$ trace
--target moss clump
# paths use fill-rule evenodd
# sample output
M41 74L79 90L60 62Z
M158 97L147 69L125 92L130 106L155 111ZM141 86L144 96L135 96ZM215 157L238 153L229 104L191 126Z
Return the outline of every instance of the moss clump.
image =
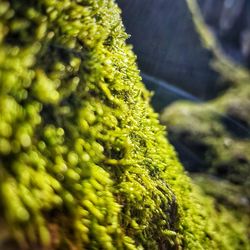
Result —
M205 23L201 14L196 0L187 0L193 16L194 23L206 48L210 49L214 56L212 61L212 65L216 71L220 73L222 80L230 83L229 87L215 99L204 103L194 103L187 101L179 101L165 108L161 116L162 123L168 126L169 137L171 142L175 144L178 148L180 153L180 157L189 171L197 173L192 175L193 180L201 187L204 193L215 198L217 207L223 207L237 219L245 222L245 227L249 229L250 207L250 114L250 75L249 70L237 64L229 58L223 53L214 33L208 27ZM248 239L250 234L248 229Z
M169 130L169 136L173 142L182 142L184 146L195 152L198 159L196 162L196 170L193 165L195 160L188 163L187 168L192 171L201 171L210 173L229 180L236 184L246 185L246 192L249 192L250 178L250 160L249 121L249 104L250 90L247 86L243 84L227 91L227 93L216 99L207 103L199 104L192 103L185 101L181 102L177 102L171 106L165 109L161 117L162 122L168 126Z
M189 7L193 15L194 23L206 47L210 49L214 56L212 64L216 71L220 73L223 81L227 81L231 83L229 88L218 97L211 101L201 104L193 103L186 101L177 102L163 111L161 118L162 122L168 126L169 130L169 135L173 142L181 142L198 156L194 166L194 160L187 164L187 168L192 171L197 168L201 171L208 172L231 181L235 184L241 184L244 188L244 195L250 198L250 139L250 89L249 85L250 79L250 74L249 70L237 64L229 58L227 58L221 49L216 37L205 23L199 10L198 5L196 0L188 0Z
M142 85L131 48L124 43L127 37L121 22L119 10L112 0L81 0L77 1L61 0L21 1L13 0L0 3L0 173L0 208L1 218L0 227L5 233L0 235L0 248L5 249L14 239L18 246L14 245L13 249L189 249L241 249L247 246L244 230L237 222L226 219L213 209L212 201L200 198L199 192L194 189L179 163L171 146L164 137L164 128L158 124L157 116L149 106L149 94Z
M241 186L233 184L227 180L222 180L224 179L217 178L211 175L210 176L206 174L199 174L195 173L197 174L192 174L191 176L195 183L199 185L206 194L215 197L216 201L218 204L222 204L229 209L234 212L237 217L241 217L242 216L237 216L240 214L244 214L247 216L243 216L243 218L248 216L246 215L250 213L250 207L249 202L247 198L244 194L244 188ZM248 223L248 219L246 219L247 224Z
M250 167L249 112L248 113L249 106L250 90L247 85L239 83L224 94L212 101L205 103L199 104L186 101L179 101L171 105L164 110L161 116L161 122L168 126L168 132L170 141L176 145L180 151L180 157L189 171L203 173L203 175L197 175L194 179L196 184L200 186L206 194L214 197L218 206L222 205L239 220L245 222L247 228L249 228L250 208ZM217 181L209 176L220 177ZM184 155L183 152L189 153Z

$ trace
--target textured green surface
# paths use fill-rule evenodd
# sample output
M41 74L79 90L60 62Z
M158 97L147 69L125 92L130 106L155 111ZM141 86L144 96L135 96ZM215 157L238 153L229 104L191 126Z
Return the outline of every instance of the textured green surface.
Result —
M243 195L248 197L250 203L250 84L250 71L246 68L238 64L224 54L219 43L214 34L205 23L201 14L196 0L187 0L188 4L193 17L194 24L204 44L213 54L212 67L220 74L222 83L224 81L230 82L230 86L222 93L218 93L218 97L210 101L201 103L194 103L187 101L180 101L165 109L161 116L162 123L168 126L169 134L173 141L181 142L195 153L200 159L200 169L228 180L233 183L243 186Z
M219 43L214 34L205 23L201 14L196 0L187 0L188 4L193 17L194 24L205 47L209 49L213 54L212 66L221 76L221 82L225 82L230 83L228 87L213 100L201 103L193 103L189 101L178 101L166 108L161 115L161 122L168 127L169 137L172 142L179 146L181 156L187 168L192 172L200 172L192 175L194 182L199 185L206 194L215 198L217 206L226 208L236 219L243 222L248 232L248 242L250 242L249 222L250 220L250 118L250 74L249 70L238 64L224 54ZM185 157L184 150L189 153L189 157Z
M7 249L7 245L14 238L22 249L162 249L245 249L247 244L242 227L225 214L221 215L213 209L212 201L201 198L199 191L195 190L179 164L172 147L165 139L163 127L159 125L157 117L149 105L150 94L143 87L131 48L125 44L127 36L121 23L119 10L112 0L55 1L49 0L31 2L27 0L21 1L0 1L0 194L0 233L0 249Z
M238 84L237 86L229 90L223 95L210 102L199 104L183 101L177 102L171 106L166 108L161 117L162 123L168 126L171 139L176 142L180 141L200 158L200 170L204 172L208 172L228 180L236 184L245 185L245 191L250 199L250 142L249 138L250 134L250 86L243 84Z
M205 174L195 179L196 183L203 189L205 193L215 198L218 204L222 204L228 208L238 219L246 222L246 229L249 228L250 214L250 165L249 112L250 88L245 84L238 83L235 87L230 89L223 95L210 102L199 104L186 101L179 101L171 105L164 110L161 116L161 122L168 127L169 137L173 143L181 142L184 147L189 149L195 156L199 158L199 162L191 157L188 162L188 167L190 171L197 171ZM219 177L219 179L210 179L209 175ZM248 242L250 242L250 236L248 231Z

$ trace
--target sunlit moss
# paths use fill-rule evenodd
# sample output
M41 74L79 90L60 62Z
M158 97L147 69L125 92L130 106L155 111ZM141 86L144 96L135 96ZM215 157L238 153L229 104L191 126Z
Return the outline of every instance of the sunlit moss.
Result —
M25 1L12 0L0 2L0 155L0 210L2 219L0 227L11 233L0 235L0 244L4 245L9 238L15 238L22 248L34 249L38 246L58 249L231 249L247 245L243 230L234 223L236 228L233 232L227 225L232 221L220 223L209 218L217 215L210 202L203 201L198 192L194 190L177 159L172 147L165 139L164 128L160 126L156 115L149 105L150 94L144 88L130 47L125 44L127 36L121 23L119 10L112 0L81 0L77 1L61 0ZM233 233L234 237L228 237Z

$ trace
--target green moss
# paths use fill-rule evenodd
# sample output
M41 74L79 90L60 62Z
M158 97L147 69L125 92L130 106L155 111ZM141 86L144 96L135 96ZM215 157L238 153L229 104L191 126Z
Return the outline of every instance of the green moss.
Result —
M250 103L249 70L237 64L225 56L215 36L205 23L201 14L196 0L188 0L188 4L193 16L195 26L204 44L213 54L212 66L221 76L221 80L230 82L230 86L222 93L218 93L218 97L213 100L201 103L194 103L187 101L179 101L165 108L160 117L162 123L168 127L168 134L171 141L178 146L180 150L184 150L189 153L189 157L183 157L183 151L181 154L188 170L192 172L201 172L200 174L192 175L194 182L199 185L206 195L212 196L215 200L217 209L224 211L238 221L242 221L246 228L249 242L249 226L250 192L250 142L249 138L250 134Z
M247 198L244 194L244 188L241 186L233 184L230 182L226 180L220 179L213 176L210 176L206 174L199 174L195 173L197 174L191 174L191 176L195 183L199 185L206 194L215 197L216 201L218 204L222 204L229 209L234 212L235 212L236 216L240 218L242 214L246 214L246 215L250 213L250 208L249 203ZM248 221L246 218L246 222Z
M0 211L2 219L0 226L7 233L0 236L0 244L3 249L11 238L19 242L19 248L34 249L38 247L53 249L240 249L248 245L241 226L231 221L218 222L222 216L214 210L211 201L202 199L199 193L191 184L178 161L171 145L165 139L163 126L159 125L158 118L149 105L150 94L144 88L135 63L135 57L131 49L125 42L127 36L121 23L119 10L112 0L55 1L47 0L31 2L27 0L21 1L14 0L0 2L0 157ZM218 216L217 220L210 220L214 216Z
M250 160L249 121L249 107L250 89L248 86L239 84L239 85L229 90L223 95L210 102L200 104L190 103L185 101L177 102L171 106L166 108L161 117L162 123L167 125L169 129L169 136L173 142L181 142L187 147L200 157L200 166L196 166L201 170L228 180L236 184L244 186L244 194L250 199L249 187L250 183ZM192 166L189 167L192 171Z
M231 85L215 99L207 102L197 104L186 101L178 102L174 104L163 112L161 119L163 123L169 126L170 137L177 141L182 139L183 143L191 147L195 151L201 149L203 158L202 164L204 168L212 173L223 177L237 184L246 185L245 191L249 197L250 169L250 150L249 152L250 144L249 138L250 134L250 88L249 86L250 76L249 70L238 64L224 54L215 35L206 24L202 16L196 0L188 0L188 5L193 16L194 24L205 46L212 52L213 56L212 65L215 70L220 73L222 80L231 82Z
M206 194L215 198L217 206L223 206L236 219L245 223L245 229L249 228L250 181L250 157L249 124L249 115L248 111L249 93L249 88L243 84L229 90L223 95L210 102L201 104L197 104L185 101L179 101L168 107L164 110L161 116L162 123L168 126L169 137L173 143L177 143L181 142L183 146L192 151L192 153L199 157L199 161L193 159L188 161L187 167L191 172L196 171L219 177L218 181L209 178L205 175L194 178L196 184L200 186Z

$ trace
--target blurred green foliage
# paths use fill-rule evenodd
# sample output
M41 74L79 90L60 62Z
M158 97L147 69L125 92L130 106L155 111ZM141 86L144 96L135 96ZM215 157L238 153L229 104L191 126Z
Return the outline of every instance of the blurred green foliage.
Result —
M225 55L221 49L215 36L204 22L198 8L198 6L195 0L188 1L196 27L205 46L209 48L213 53L213 66L220 74L223 81L230 81L231 85L215 99L207 102L199 103L194 103L187 101L183 101L177 102L164 110L161 116L162 123L167 125L169 130L169 134L173 141L180 141L190 149L194 151L201 160L200 166L195 166L202 171L227 179L233 183L243 185L245 194L250 198L250 95L250 75L249 70L240 65L238 65Z
M221 76L221 81L226 81L230 83L228 87L222 93L218 93L218 97L210 101L198 103L193 103L189 101L179 101L165 108L160 117L162 123L168 127L168 134L171 141L175 144L179 144L190 152L190 156L186 158L182 151L180 156L186 164L186 168L192 172L196 172L196 174L192 174L193 181L200 186L205 194L215 198L217 206L227 210L238 220L244 221L249 229L250 213L250 88L249 84L250 80L250 73L248 69L238 64L225 55L215 35L205 23L201 14L196 0L188 0L189 7L192 13L195 26L204 44L213 54L212 66ZM250 241L250 233L248 228L248 241Z
M172 140L177 142L180 141L187 147L196 154L200 161L200 166L192 166L191 162L188 167L191 171L195 169L202 172L206 172L229 180L233 183L245 186L244 193L250 198L250 142L249 138L250 134L249 130L250 126L250 88L244 84L238 84L229 90L223 95L210 102L199 104L192 103L187 101L180 101L166 108L161 117L162 123L167 125L169 130L169 134Z

